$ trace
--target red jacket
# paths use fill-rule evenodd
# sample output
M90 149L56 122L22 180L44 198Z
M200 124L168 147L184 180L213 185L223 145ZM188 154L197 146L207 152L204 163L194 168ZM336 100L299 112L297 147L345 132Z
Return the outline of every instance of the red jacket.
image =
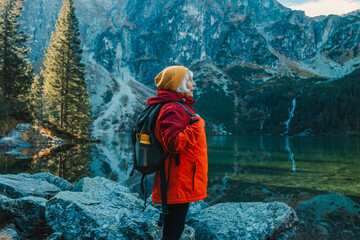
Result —
M181 105L171 102L164 105L160 111L155 128L155 135L157 139L162 145L163 149L173 154L180 154L180 165L176 166L174 157L171 159L169 167L169 156L165 162L166 176L168 180L167 199L167 204L187 203L197 201L205 198L207 194L207 173L208 169L207 152L207 148L205 132L205 121L200 117L196 117L192 118L188 112ZM175 91L167 91L158 89L158 97L148 98L148 105L155 103L174 101L180 102L184 105L195 115L192 105L195 101L193 99ZM155 177L155 181L152 194L152 203L161 204L160 171L158 171Z

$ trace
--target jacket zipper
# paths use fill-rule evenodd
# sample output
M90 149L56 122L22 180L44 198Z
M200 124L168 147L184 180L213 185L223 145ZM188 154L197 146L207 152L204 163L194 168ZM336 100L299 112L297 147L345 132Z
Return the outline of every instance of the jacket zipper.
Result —
M194 160L193 167L193 192L195 188L195 179L196 167L196 163Z

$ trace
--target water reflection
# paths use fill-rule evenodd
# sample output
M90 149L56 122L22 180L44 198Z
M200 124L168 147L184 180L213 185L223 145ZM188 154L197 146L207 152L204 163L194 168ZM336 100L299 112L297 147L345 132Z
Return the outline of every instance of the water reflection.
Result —
M286 136L285 138L286 142L286 146L285 147L286 149L289 153L289 161L293 162L292 163L292 169L295 174L296 170L296 166L294 158L294 154L292 152L290 148L290 137Z
M112 179L121 183L125 184L128 179L129 173L131 166L132 161L131 142L129 135L105 134L98 137L101 139L101 143L94 144L92 151L92 155L93 161L91 165L91 170L95 176L103 176Z
M130 137L127 135L107 134L100 136L101 142L89 144L65 144L61 146L55 146L46 148L46 146L38 146L23 150L19 156L6 154L0 154L0 173L5 174L9 173L14 174L24 172L33 174L39 172L50 172L71 182L75 183L82 178L88 176L102 176L126 184L129 174L128 168L131 167L131 161L132 157ZM27 154L23 154L25 150Z
M360 138L354 138L288 137L260 136L208 136L209 177L208 202L213 203L219 202L264 201L279 200L294 206L299 202L321 194L335 192L357 199L360 199ZM69 144L56 148L44 150L27 159L19 159L6 155L0 155L0 173L41 172L50 172L74 183L86 176L102 176L128 185L133 189L138 189L139 175L129 178L132 167L131 141L129 135L105 134L101 137L101 143L74 145ZM151 191L151 183L147 188Z
M43 149L36 153L31 158L23 159L17 159L16 157L9 155L0 155L0 173L5 174L9 173L14 174L24 172L32 174L39 172L50 172L71 182L76 182L82 178L91 175L90 166L92 159L90 153L91 144L66 144L59 147L52 147L47 149Z
M359 138L334 138L312 137L234 136L220 137L208 136L209 147L208 151L209 159L209 196L207 200L211 203L235 201L282 201L295 207L299 202L327 193L340 193L359 201L360 191L360 163ZM224 182L226 182L226 188L224 191Z

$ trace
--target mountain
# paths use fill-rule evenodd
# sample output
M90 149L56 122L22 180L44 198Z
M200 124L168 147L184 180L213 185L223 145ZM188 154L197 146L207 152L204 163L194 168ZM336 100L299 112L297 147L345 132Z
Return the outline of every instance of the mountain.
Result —
M84 61L87 67L87 83L95 120L94 135L98 135L102 132L129 132L135 115L144 107L147 97L155 95L154 78L164 67L171 65L185 65L194 71L197 85L196 100L196 108L206 120L209 133L257 134L262 133L279 134L284 133L295 134L307 130L315 134L332 134L331 131L319 131L313 124L293 128L290 119L305 114L296 110L293 103L296 98L299 107L303 105L300 101L306 90L319 86L325 86L336 79L343 78L357 69L360 64L359 50L360 15L358 11L341 16L334 15L311 18L306 16L303 11L294 11L283 6L275 0L229 0L215 1L195 0L191 1L181 0L135 0L131 1L103 0L74 0L77 15L79 19ZM44 50L53 30L62 2L58 0L31 0L24 3L24 10L20 23L25 33L33 38L28 42L32 50L30 58L36 70L40 68ZM355 124L338 132L358 131ZM320 118L315 114L310 122ZM293 115L289 114L294 107ZM342 118L338 121L346 121Z

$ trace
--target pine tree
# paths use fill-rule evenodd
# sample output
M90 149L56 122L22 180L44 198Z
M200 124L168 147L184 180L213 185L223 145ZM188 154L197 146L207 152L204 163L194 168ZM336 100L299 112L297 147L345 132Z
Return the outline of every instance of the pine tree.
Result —
M30 88L33 80L33 69L28 59L29 50L26 44L28 37L26 37L23 31L20 31L20 26L17 20L20 16L20 12L22 11L22 4L25 0L1 0L0 3L0 90L2 93L4 100L9 107L7 113L4 113L8 116L11 115L15 117L24 119L24 118L29 112L28 104Z
M49 45L46 50L44 64L44 89L46 109L46 113L49 121L60 129L68 132L78 137L87 137L89 129L92 122L91 113L91 109L86 87L84 64L81 63L81 59L82 51L80 45L78 22L72 0L64 0L62 8L55 26L56 30L52 34Z
M0 93L0 113L7 113L8 111L8 106L6 102L5 102L1 92ZM1 121L2 120L7 120L7 118L6 114L0 114L0 123ZM1 125L0 127L1 129Z
M44 79L43 72L40 72L40 74L36 76L33 83L31 87L31 112L33 116L33 118L35 122L39 126L43 124L43 120L44 116L43 117L44 107L44 96L43 91Z

